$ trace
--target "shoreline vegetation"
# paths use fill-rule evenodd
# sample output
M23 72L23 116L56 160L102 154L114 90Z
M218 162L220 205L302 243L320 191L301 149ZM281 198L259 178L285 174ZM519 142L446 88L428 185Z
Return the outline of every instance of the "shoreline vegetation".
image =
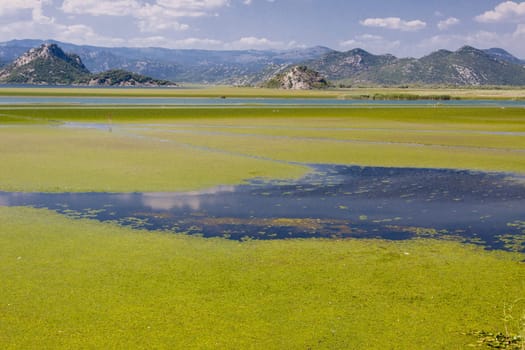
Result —
M421 88L379 88L371 87L317 90L283 90L263 88L230 87L224 86L202 86L188 85L187 87L173 88L104 88L58 87L45 86L39 87L18 87L0 86L0 96L69 97L143 97L196 98L300 98L366 100L459 100L525 100L525 89L508 87L442 88L425 87Z

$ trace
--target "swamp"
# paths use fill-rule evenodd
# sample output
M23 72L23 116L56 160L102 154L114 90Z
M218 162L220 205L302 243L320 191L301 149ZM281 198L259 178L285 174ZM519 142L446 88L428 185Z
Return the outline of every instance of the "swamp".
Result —
M176 103L177 96L139 96L114 96L120 90L91 90L89 98L106 98L104 102L81 99L73 104L45 99L51 96L67 98L77 90L0 91L3 96L35 98L0 103L0 339L1 348L68 349L72 348L327 349L460 349L468 347L490 348L500 339L508 349L521 349L525 342L525 102L504 100L504 93L459 104L468 92L457 93L460 99L438 104L426 100L375 104L341 104L332 96L294 96L301 98L322 98L326 101L297 104L266 96L272 100L250 101L250 91L239 90L236 101L201 105L202 101ZM214 92L181 91L185 98L213 98ZM146 99L134 104L125 98ZM125 99L111 104L111 98Z

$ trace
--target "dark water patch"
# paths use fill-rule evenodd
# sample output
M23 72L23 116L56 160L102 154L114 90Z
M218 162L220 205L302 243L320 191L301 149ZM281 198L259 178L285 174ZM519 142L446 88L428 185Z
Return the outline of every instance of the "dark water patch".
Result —
M0 193L0 205L45 207L69 216L108 221L131 227L197 234L206 237L223 237L236 240L257 239L318 238L379 238L397 240L425 237L449 239L480 244L489 249L502 249L525 252L525 177L505 174L449 170L314 165L312 173L297 181L274 181L256 180L244 185L219 187L205 191L181 193L138 193L122 194L100 193Z

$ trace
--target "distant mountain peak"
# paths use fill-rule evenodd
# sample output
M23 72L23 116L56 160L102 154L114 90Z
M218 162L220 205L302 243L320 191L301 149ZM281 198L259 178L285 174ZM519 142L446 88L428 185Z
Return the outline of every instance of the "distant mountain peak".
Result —
M432 54L447 55L452 54L453 52L449 50L443 49L439 49L441 50L438 50L432 53L431 56Z
M47 60L60 60L72 65L88 74L87 69L82 62L78 55L70 54L66 54L57 44L51 43L44 43L39 47L31 49L27 52L14 61L12 65L15 67L20 67L29 64L34 61L38 59Z
M40 46L29 50L15 60L15 61L0 72L0 82L8 83L35 84L70 84L79 79L90 74L78 55L70 54L65 53L58 45L50 43L45 43Z
M463 46L456 51L459 52L465 52L474 51L478 52L476 51L482 51L469 45L465 45Z
M355 48L346 52L347 54L360 55L371 56L372 54L365 50L361 48Z
M456 51L455 54L459 54L459 55L463 54L474 55L481 55L483 56L488 55L482 50L478 49L471 46L465 45Z

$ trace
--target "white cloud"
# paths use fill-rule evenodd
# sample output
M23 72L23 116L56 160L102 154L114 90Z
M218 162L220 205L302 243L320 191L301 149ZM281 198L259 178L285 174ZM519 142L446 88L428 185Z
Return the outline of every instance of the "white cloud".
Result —
M182 31L190 27L186 24L180 23L178 19L186 17L200 17L212 14L213 10L229 5L229 0L157 0L152 3L141 0L64 0L61 9L64 13L71 14L85 14L95 16L117 16L119 17L130 16L136 20L141 32L158 32L170 30Z
M58 24L52 21L42 23L38 23L31 21L12 22L9 26L0 26L0 40L10 40L14 38L25 39L37 39L50 38L61 41L74 43L80 45L84 44L106 46L117 46L126 43L123 39L108 37L99 34L92 28L88 26L79 24L75 25L68 25Z
M221 49L224 43L219 40L203 38L189 38L177 40L173 40L163 36L152 36L148 37L141 37L135 38L129 41L127 45L135 47L163 47L177 49Z
M53 26L53 31L57 34L53 35L47 35L46 37L58 38L56 40L84 45L89 44L89 45L112 46L118 46L124 44L125 40L117 38L109 37L98 34L92 27L80 24L78 25L57 25Z
M280 49L303 48L306 47L294 41L287 42L275 41L266 38L248 37L243 37L233 41L227 42L220 40L208 38L199 38L171 39L165 36L151 36L149 37L138 37L127 41L126 45L136 47L163 47L177 49L198 49L221 50L234 50L257 49L261 50L270 49Z
M437 27L438 25L439 30L443 31L448 29L451 27L456 25L460 23L460 20L454 17L450 17L445 20L439 21Z
M53 2L50 0L12 0L3 2L0 5L0 17L7 17L10 19L17 17L19 21L21 18L27 19L31 18L34 22L39 23L51 23L55 20L50 17L44 15L43 6Z
M363 41L367 40L374 41L383 40L383 37L378 35L367 34L363 34L356 37L358 39Z
M246 5L251 5L253 2L253 0L242 0L242 3ZM266 0L266 2L270 3L274 3L276 1L274 0Z
M169 11L171 16L178 17L196 17L208 15L210 11L223 7L228 6L230 2L229 0L156 0L155 5L165 9Z
M10 0L6 1L1 1L0 8L0 16L6 16L11 15L19 11L25 10L42 9L43 4L49 3L49 0Z
M65 13L74 14L85 14L97 16L105 15L112 16L128 16L141 17L148 15L159 13L163 11L167 14L173 17L194 17L205 16L212 10L229 5L229 0L157 0L153 3L142 0L64 0L61 8Z
M183 39L174 41L174 43L176 47L190 48L204 47L208 48L213 47L217 47L223 44L223 42L219 40L212 39L192 38L185 38L187 39Z
M405 31L417 31L425 28L427 24L424 21L418 20L405 21L400 18L396 17L389 17L387 18L369 18L364 20L360 22L362 26L384 28Z
M104 15L109 16L127 16L138 10L141 6L137 1L133 0L97 1L99 0L64 0L61 8L65 13L72 14L86 14L96 16L100 16Z
M283 43L281 42L272 41L266 38L248 37L242 37L238 42L242 44L251 45L258 45L267 46L276 45L280 45Z
M364 34L356 36L352 39L346 40L339 43L340 48L345 49L361 48L368 51L379 54L385 54L397 49L401 46L401 42L397 40L392 41L385 38L381 36L369 34Z
M525 40L525 24L519 24L516 29L514 33L512 35L514 38L519 39Z
M472 33L465 35L437 35L430 38L429 43L434 45L437 47L450 47L455 46L470 45L480 47L485 47L485 45L490 44L500 39L500 37L497 33L493 32L485 31L480 31Z
M243 37L236 41L229 43L225 44L225 48L238 50L243 49L281 49L291 46L287 43L280 41L273 41L267 38L259 38L251 36L249 37Z
M177 15L173 13L175 11L156 5L147 5L136 11L133 15L138 21L139 30L142 32L158 32L168 30L184 31L190 27L186 24L181 23L175 19Z
M358 41L353 39L348 39L350 40L341 41L339 44L340 47L347 48L353 48L357 46Z
M506 1L497 5L493 10L487 11L480 15L475 18L478 22L487 23L495 23L500 22L521 20L525 19L525 2L518 3L513 1Z
M426 39L420 42L417 46L423 52L427 53L438 49L447 48L453 50L465 45L473 46L482 49L493 47L498 47L503 48L520 57L525 57L525 49L521 43L525 38L525 25L519 25L514 33L500 33L488 31L479 31L463 35L454 34L444 35L437 35Z

